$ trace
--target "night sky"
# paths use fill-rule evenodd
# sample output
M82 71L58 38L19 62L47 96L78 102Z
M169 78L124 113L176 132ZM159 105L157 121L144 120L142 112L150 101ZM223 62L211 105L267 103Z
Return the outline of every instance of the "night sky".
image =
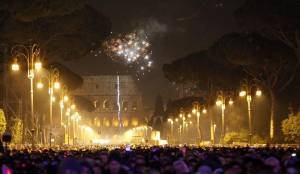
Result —
M243 4L243 0L88 0L93 7L103 12L112 21L112 35L120 33L128 33L133 31L142 29L149 35L153 53L154 65L152 72L148 73L139 81L139 85L144 95L145 103L152 105L154 97L159 93L163 95L164 99L172 98L174 91L170 90L170 84L164 77L162 70L162 65L176 59L180 58L193 52L199 51L208 47L217 39L226 33L238 30L233 14L234 10ZM121 64L114 63L112 60L103 54L96 56L92 55L72 62L63 62L74 71L82 75L91 75L107 73L116 73L115 69L122 71L125 67Z

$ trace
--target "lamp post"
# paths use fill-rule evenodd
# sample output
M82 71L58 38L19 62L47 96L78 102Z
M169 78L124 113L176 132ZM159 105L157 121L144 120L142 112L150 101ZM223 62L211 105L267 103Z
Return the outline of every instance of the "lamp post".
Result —
M73 145L75 145L78 131L78 126L79 122L81 119L81 117L78 112L75 112L71 117L71 118L73 122ZM76 106L74 105L73 105L71 106Z
M54 90L59 90L61 87L61 85L59 81L59 73L58 69L54 67L50 67L49 71L48 69L48 74L44 77L48 79L48 84L49 102L49 144L50 148L52 144L51 138L52 140L52 136L53 116L53 104L56 100L55 96L54 95ZM38 89L40 89L44 87L43 83L40 81L38 81L37 84L36 83ZM62 107L61 104L60 107Z
M173 119L169 118L168 121L170 123L171 131L170 142L173 142L174 130L174 123Z
M67 119L67 133L68 135L67 140L67 144L70 145L70 140L71 126L71 119L70 121L71 117L71 108L68 108L66 113Z
M61 127L65 128L64 129L64 142L65 144L66 130L66 123L62 120L64 120L64 113L65 103L68 102L69 98L66 94L67 94L67 88L64 84L62 88L61 87L60 103L60 123Z
M247 80L242 81L241 88L242 86L242 89L239 94L240 97L246 97L248 112L248 117L249 135L248 142L251 146L252 142L252 138L253 134L252 129L252 110L251 106L252 98L252 94L254 87L256 90L255 95L259 97L260 96L262 95L262 91L258 88L257 88L255 84L250 82L250 81L246 79ZM270 126L271 131L269 132L274 132L272 131L273 127L273 121L271 117L271 128Z
M180 137L181 141L184 141L184 137L183 139L184 135L184 128L185 118L185 114L182 107L181 109L180 107L179 119L183 120L181 121L183 122L179 123L180 127Z
M57 68L55 68L51 67L49 71L49 94L50 98L49 103L49 113L50 127L49 132L50 130L50 135L52 135L53 119L53 103L56 100L54 96L54 89L58 90L59 88L60 90L60 84L58 80L59 76L59 72ZM50 139L50 148L51 146L51 137Z
M200 103L196 101L197 102L193 102L193 105L192 114L196 115L196 123L198 135L198 139L199 139L201 143L202 139L202 138L200 126L200 122L201 112L204 113L202 114L206 114L207 112L207 111L204 105L200 105ZM201 111L201 107L203 108L202 111Z
M14 61L12 65L11 64L11 69L14 71L18 71L20 70L20 66L18 63L18 59L24 59L27 64L27 76L30 81L30 100L31 122L32 142L32 147L34 147L35 135L35 127L38 125L35 125L34 114L34 104L33 100L34 96L33 83L35 75L35 72L40 70L42 68L42 64L40 61L40 49L38 45L37 44L33 44L32 46L19 45L15 45L12 49L12 54L14 57Z
M221 107L222 114L222 118L221 135L221 144L224 144L225 130L226 132L225 127L225 112L226 106L226 102L227 100L229 105L233 105L233 101L231 97L232 96L230 92L220 91L218 91L217 96L217 98L216 105Z

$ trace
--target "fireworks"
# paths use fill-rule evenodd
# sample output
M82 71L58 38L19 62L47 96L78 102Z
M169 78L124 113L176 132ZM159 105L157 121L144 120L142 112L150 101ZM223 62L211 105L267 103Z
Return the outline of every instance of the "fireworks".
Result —
M104 45L105 51L113 60L124 63L132 67L135 67L138 73L142 72L149 71L152 66L153 63L151 59L150 43L147 41L147 37L144 33L140 32L135 32L129 34L123 35L119 35L119 36L115 38L111 38L110 40L106 41Z

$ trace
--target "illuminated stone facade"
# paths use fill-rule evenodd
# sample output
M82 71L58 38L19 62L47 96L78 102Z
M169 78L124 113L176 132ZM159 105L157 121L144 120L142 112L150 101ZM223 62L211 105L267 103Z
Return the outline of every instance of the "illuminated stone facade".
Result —
M82 115L89 114L87 117L90 118L90 124L101 134L108 134L114 133L119 130L118 109L118 80L116 75L101 75L97 76L81 76L84 80L84 84L80 88L73 92L72 94L86 97L92 101L96 109L93 113L85 113ZM127 75L119 75L119 87L120 95L119 99L120 103L120 110L121 122L123 126L122 130L123 129L128 129L134 127L139 126L144 124L144 112L141 93L139 91L134 80L131 76Z

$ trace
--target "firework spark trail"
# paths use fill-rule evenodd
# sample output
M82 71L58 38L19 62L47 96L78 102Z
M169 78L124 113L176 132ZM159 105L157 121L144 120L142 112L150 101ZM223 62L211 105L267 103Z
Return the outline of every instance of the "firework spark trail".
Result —
M104 44L105 52L115 61L124 63L132 68L136 69L137 73L143 73L148 70L149 71L152 66L153 62L151 59L150 43L148 42L146 34L142 32L135 32L130 34L122 35L117 36L119 37L112 38L105 42Z
M118 74L117 77L117 99L118 111L118 115L119 127L121 128L122 127L121 112L120 96L120 78Z

